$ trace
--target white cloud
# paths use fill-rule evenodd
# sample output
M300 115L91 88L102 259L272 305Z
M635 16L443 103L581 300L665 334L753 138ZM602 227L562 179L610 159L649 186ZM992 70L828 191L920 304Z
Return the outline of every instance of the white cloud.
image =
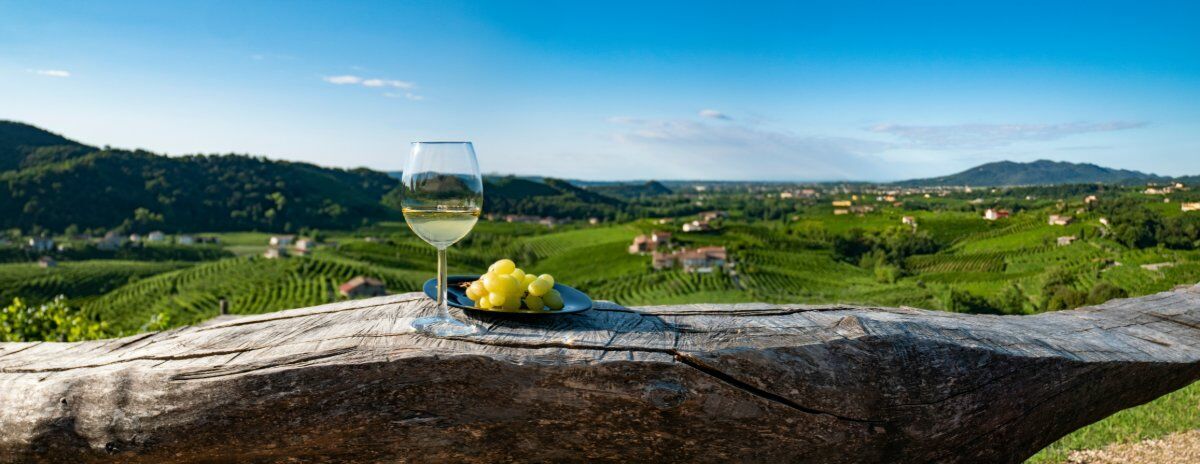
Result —
M703 109L697 114L700 116L705 118L725 120L732 120L732 118L725 114L720 111L713 109Z
M397 93L387 92L383 95L390 98L404 98L409 100L418 101L425 99L423 96L409 92L401 93Z
M654 162L671 169L676 177L733 179L738 178L810 180L852 179L873 178L883 174L877 170L885 164L878 161L877 155L893 146L889 143L848 137L798 135L785 131L733 123L716 124L691 120L654 120L623 117L615 117L608 120L624 128L613 137L619 144L644 153Z
M71 76L71 72L64 70L53 70L39 69L37 70L29 70L32 72L39 75L48 77L63 78L67 78Z
M411 89L416 86L411 82L404 81L373 78L374 79L367 79L362 81L362 85L369 87L390 87L404 89Z
M992 148L1006 146L1019 141L1047 141L1060 139L1072 135L1088 133L1111 132L1144 127L1146 123L1136 122L1112 121L1097 123L1084 122L1045 124L971 124L949 125L915 125L881 124L866 129L872 132L893 135L907 142L914 148L942 149L965 148Z
M352 75L341 75L339 76L332 76L324 77L323 80L329 83L340 85L349 85L358 84L364 81L360 77Z
M324 81L337 85L359 85L369 88L381 88L406 90L406 92L385 92L383 95L390 98L404 98L410 100L423 100L424 97L409 91L417 87L414 82L390 79L376 78L365 78L355 75L323 76Z

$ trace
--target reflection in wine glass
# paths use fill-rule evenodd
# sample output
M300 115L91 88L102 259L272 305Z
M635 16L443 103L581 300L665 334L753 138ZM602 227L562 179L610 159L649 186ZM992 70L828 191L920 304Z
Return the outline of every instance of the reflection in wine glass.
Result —
M467 235L477 222L481 210L483 198L482 180L471 142L414 142L412 146L411 154L402 176L402 210L407 223L414 233L437 249L438 269L437 315L414 320L411 326L418 331L437 336L457 336L473 334L478 330L475 326L454 319L449 315L447 299L447 248Z

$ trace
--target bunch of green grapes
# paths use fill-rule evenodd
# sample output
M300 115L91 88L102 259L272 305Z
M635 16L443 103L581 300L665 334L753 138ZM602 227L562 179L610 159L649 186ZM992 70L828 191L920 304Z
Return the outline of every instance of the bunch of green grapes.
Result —
M477 307L485 309L500 308L507 310L527 309L534 310L561 310L564 304L561 294L553 288L555 279L549 274L536 275L526 273L515 265L514 260L502 259L490 265L488 272L478 280L471 283L465 294L474 302Z

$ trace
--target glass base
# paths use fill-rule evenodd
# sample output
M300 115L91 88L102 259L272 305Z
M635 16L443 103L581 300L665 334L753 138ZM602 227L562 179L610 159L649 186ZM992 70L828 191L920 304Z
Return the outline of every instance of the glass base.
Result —
M478 332L478 327L447 317L445 318L434 316L416 319L412 323L412 327L417 331L426 334L439 337L456 336L462 336L474 334Z

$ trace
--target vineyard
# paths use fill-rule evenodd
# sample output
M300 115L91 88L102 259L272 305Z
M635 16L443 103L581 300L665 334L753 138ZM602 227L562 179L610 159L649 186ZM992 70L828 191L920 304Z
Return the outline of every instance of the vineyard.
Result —
M497 258L510 257L530 272L551 274L597 298L629 305L717 302L838 303L950 309L955 292L989 299L1009 291L1008 311L1039 311L1054 292L1066 287L1082 294L1105 284L1135 296L1200 281L1200 251L1126 247L1112 237L1094 212L1077 208L1069 226L1048 225L1046 218L1055 207L1059 212L1070 208L1047 201L1029 203L1037 207L989 222L959 200L938 200L955 207L942 210L909 210L882 205L867 214L833 215L828 205L813 206L783 220L748 219L736 211L716 221L710 231L683 233L677 227L693 217L676 217L668 224L646 218L622 224L589 225L581 221L551 228L536 224L481 221L467 238L449 249L449 271L454 274L479 274ZM270 259L260 257L271 235L259 232L215 233L221 244L190 254L186 247L171 248L172 253L125 253L126 261L65 255L57 267L41 268L30 262L0 263L0 296L40 302L64 294L72 305L125 334L166 322L168 326L198 322L217 314L221 298L227 300L231 313L258 313L341 300L336 288L342 283L360 274L382 280L390 292L414 291L435 272L435 249L414 236L405 223L383 221L350 231L320 231L321 246L307 255ZM626 251L634 236L657 230L672 231L672 249L724 246L728 253L728 265L712 273L686 273L677 268L654 271L649 254L631 254ZM879 264L839 255L831 244L835 237L858 233L887 235L924 234L938 245L919 254L906 255L881 268ZM1059 237L1075 237L1071 244L1059 244ZM908 215L916 225L900 223Z

